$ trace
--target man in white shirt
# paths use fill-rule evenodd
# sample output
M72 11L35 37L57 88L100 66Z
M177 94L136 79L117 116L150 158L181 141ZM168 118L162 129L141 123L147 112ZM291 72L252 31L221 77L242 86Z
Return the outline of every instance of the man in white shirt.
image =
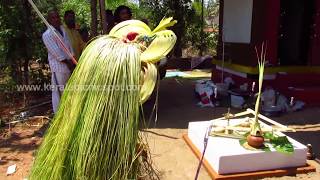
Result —
M55 114L58 109L59 102L63 92L64 87L66 84L70 76L75 65L71 60L73 58L68 55L67 50L73 55L73 50L72 50L68 36L64 28L61 23L59 14L56 10L52 10L48 12L48 17L47 19L49 23L53 28L63 42L63 46L60 40L54 35L53 30L49 28L43 33L42 38L48 52L48 59L50 68L52 73L51 84L54 88L52 90L52 100L53 110Z

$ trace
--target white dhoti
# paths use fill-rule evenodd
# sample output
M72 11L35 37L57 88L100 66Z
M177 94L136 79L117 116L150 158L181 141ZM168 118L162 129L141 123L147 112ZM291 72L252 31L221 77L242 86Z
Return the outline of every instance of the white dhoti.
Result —
M66 84L70 76L70 73L66 72L52 72L52 74L51 83L53 87L52 90L52 104L54 113L56 113L58 110L59 102Z

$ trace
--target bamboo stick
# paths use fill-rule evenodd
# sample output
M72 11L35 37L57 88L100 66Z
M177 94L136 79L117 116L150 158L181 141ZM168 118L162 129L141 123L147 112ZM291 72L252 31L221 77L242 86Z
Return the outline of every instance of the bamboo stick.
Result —
M242 116L250 114L252 112L244 111L236 114L234 114L233 118ZM223 120L227 118L224 117L220 117L222 118L219 118L211 120L211 121L218 120Z
M295 132L295 130L286 126L283 125L267 117L262 115L263 114L258 114L258 117L261 118L261 119L266 121L281 128L289 130L292 132ZM255 113L255 111L249 108L248 107L247 111L253 114Z

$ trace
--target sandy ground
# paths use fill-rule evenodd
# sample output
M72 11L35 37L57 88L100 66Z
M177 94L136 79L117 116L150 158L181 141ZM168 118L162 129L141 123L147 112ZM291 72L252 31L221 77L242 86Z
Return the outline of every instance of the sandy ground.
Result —
M161 81L159 93L159 97L158 118L156 124L153 120L149 122L149 128L143 133L147 135L151 153L152 159L161 179L168 180L185 180L194 179L198 162L198 160L183 140L182 135L187 132L188 122L193 121L203 121L218 117L227 111L225 107L211 108L201 108L196 106L197 100L194 96L193 86L194 80L176 79L172 78ZM41 119L36 119L31 122L22 124L13 128L10 133L5 128L0 134L0 180L4 179L21 180L27 177L33 158L33 154L40 142L46 127L43 128ZM320 131L320 107L314 107L312 108L307 108L302 111L284 115L275 119L284 124L292 126L298 129L298 132L289 134L293 137L304 144L311 143L316 151L316 155L320 156L320 143L319 139ZM312 173L305 175L301 175L279 178L282 179L320 179L320 173L319 165L313 161L312 163L318 168L316 173ZM13 164L17 164L17 172L11 176L6 176L6 170L8 166ZM148 124L148 116L152 110L154 99L152 99L145 104L145 110ZM199 180L206 180L210 178L205 169L201 168ZM241 111L237 109L232 109L233 113Z
M7 180L22 180L27 177L32 163L34 158L33 154L37 148L40 144L45 131L47 128L47 121L40 118L36 118L25 123L17 125L11 129L6 129L2 130L1 134L0 147L0 179L2 180L6 179ZM6 172L8 167L15 164L17 165L16 172L10 176L6 176Z

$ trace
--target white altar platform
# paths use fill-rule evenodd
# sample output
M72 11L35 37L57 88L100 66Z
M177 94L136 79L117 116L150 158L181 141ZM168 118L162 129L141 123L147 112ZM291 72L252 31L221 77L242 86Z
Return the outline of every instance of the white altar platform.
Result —
M297 167L305 166L307 157L307 147L300 143L289 137L288 136L289 141L293 144L294 148L294 153L288 154L280 153L271 148L271 152L259 151L254 151L248 150L242 147L239 143L239 139L226 138L222 137L214 137L210 136L209 138L205 156L204 156L206 160L214 170L219 174L226 174L270 170L282 168ZM188 137L199 151L202 152L204 147L204 139L207 129L212 121L202 121L200 122L190 122L188 129ZM231 124L237 120L230 120L230 124ZM278 132L279 135L285 135L282 133ZM269 125L263 124L264 127Z

